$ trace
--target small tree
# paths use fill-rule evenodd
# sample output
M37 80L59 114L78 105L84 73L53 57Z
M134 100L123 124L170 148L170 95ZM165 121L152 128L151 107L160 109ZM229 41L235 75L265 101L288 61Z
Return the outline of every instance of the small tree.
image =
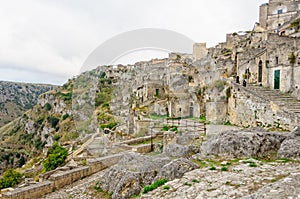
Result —
M47 172L48 171L53 170L62 165L63 163L64 165L65 159L66 159L68 154L67 149L66 149L63 147L59 146L59 145L56 141L54 144L48 151L46 160L43 161L44 170Z
M13 187L19 183L20 183L22 178L22 174L12 169L8 169L3 175L3 176L0 180L0 189L6 188L9 187Z

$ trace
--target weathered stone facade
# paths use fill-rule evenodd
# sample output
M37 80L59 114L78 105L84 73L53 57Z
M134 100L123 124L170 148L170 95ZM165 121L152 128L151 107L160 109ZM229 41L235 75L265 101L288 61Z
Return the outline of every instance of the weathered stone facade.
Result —
M260 6L260 17L259 21L262 27L270 31L276 32L277 33L282 26L286 23L292 20L297 13L298 13L300 6L300 2L297 0L269 0L269 3L264 4Z

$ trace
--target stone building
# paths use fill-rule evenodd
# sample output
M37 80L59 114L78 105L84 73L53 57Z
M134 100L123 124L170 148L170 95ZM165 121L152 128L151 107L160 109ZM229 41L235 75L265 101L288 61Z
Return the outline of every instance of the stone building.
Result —
M300 1L293 0L293 1L270 0L268 4L263 4L260 8L260 25L257 24L253 31L242 38L239 35L235 40L231 38L230 43L234 43L233 48L237 48L235 49L237 60L237 74L241 79L245 79L249 83L258 84L273 89L277 89L283 92L292 92L296 97L300 98L299 93L300 57L300 49L299 45L300 39L294 32L295 27L290 27L299 16L299 9Z
M262 27L269 31L273 32L278 33L282 27L283 26L287 23L288 23L295 18L295 16L299 14L300 6L300 1L298 0L269 0L269 3L264 4L260 6L260 11L259 22Z
M195 43L192 54L170 53L167 59L156 59L146 62L140 62L133 65L110 68L107 77L113 76L123 83L119 85L121 95L115 96L113 107L116 113L121 110L122 119L130 125L140 122L148 115L166 115L173 118L199 117L205 115L207 119L213 123L223 123L236 117L229 112L238 108L245 99L230 101L231 95L229 80L239 79L240 83L245 80L247 84L253 84L290 93L300 100L300 39L297 35L297 28L300 29L299 1L293 0L285 1L281 0L270 0L268 4L263 4L260 8L260 22L256 23L253 30L242 33L226 34L226 42L220 43L214 47L207 48L205 43ZM294 23L299 19L299 27ZM255 124L256 119L248 120ZM240 119L240 113L235 115Z

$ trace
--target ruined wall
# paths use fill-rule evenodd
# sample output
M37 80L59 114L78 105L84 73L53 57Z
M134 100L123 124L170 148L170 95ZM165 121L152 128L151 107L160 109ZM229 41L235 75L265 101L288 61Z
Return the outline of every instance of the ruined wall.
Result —
M263 98L257 95L253 92L239 85L232 83L232 94L228 102L228 118L231 123L235 125L246 127L254 126L271 127L280 127L286 130L291 130L300 124L300 117L291 112L286 111L284 108L277 105L273 102Z
M206 117L207 121L209 121L214 124L224 124L225 121L226 123L227 107L227 102L225 101L221 101L217 102L206 102Z
M206 43L195 43L193 47L193 56L195 59L199 59L203 58L207 56L208 51L206 47Z
M262 26L264 28L268 27L267 26L268 9L268 4L262 4L260 7L259 18L259 22L261 27Z

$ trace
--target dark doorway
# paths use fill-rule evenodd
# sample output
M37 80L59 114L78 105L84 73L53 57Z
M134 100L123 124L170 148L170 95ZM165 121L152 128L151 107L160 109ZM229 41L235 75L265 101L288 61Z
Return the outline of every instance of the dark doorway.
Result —
M280 70L275 70L274 73L274 89L280 89Z
M260 59L258 67L258 82L261 83L262 81L262 62Z
M190 104L190 117L194 117L194 104L192 101Z
M156 89L155 92L155 96L158 97L159 95L159 89Z
M194 117L194 107L192 105L190 108L190 117Z

